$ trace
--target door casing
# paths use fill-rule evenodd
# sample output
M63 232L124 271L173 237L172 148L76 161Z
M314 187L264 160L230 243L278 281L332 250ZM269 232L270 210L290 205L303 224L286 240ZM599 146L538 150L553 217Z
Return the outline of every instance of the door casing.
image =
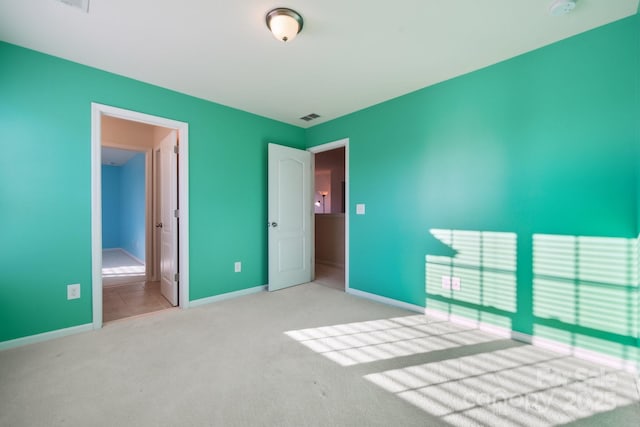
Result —
M92 118L91 149L91 207L92 275L92 294L93 328L98 329L102 327L102 216L101 147L101 122L103 115L177 130L180 142L179 147L179 162L178 166L179 186L178 190L180 211L179 250L180 279L179 294L179 306L184 309L189 306L189 220L188 145L189 139L187 123L92 102L91 107Z
M345 148L345 230L344 228L345 236L345 292L349 293L349 235L350 210L349 181L349 138L345 138L340 140L335 141L308 148L308 150L313 154L332 150L343 147ZM312 266L315 266L315 251L312 251L313 255ZM315 161L312 161L314 168L315 166ZM315 247L315 243L314 241L313 247Z

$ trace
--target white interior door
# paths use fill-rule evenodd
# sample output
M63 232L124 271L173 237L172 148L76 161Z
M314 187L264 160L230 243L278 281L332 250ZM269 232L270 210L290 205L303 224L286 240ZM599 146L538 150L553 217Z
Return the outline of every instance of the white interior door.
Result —
M269 279L268 290L272 291L311 281L312 269L311 264L312 252L312 173L311 152L295 149L274 144L268 144L268 214L269 246Z
M160 209L161 223L156 225L160 228L160 266L161 294L174 306L178 306L178 219L176 212L178 208L177 203L177 155L174 150L177 145L177 131L172 131L160 142L160 163L159 167L160 183Z
M161 158L160 156L161 152L159 146L153 150L153 159L152 163L153 177L152 193L153 191L152 202L152 214L153 218L152 221L154 226L153 230L152 259L152 281L159 281L161 276L160 274L161 258L161 246L162 230L161 225L162 221L161 198L161 177L160 172Z

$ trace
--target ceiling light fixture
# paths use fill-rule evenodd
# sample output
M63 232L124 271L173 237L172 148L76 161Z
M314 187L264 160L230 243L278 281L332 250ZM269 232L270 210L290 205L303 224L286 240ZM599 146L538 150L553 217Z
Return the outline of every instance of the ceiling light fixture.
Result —
M303 25L303 18L294 10L286 8L277 8L268 12L266 16L266 24L277 40L285 42L293 40L302 29Z
M576 6L576 2L571 0L556 0L550 5L549 12L552 16L559 16L567 14L573 10Z

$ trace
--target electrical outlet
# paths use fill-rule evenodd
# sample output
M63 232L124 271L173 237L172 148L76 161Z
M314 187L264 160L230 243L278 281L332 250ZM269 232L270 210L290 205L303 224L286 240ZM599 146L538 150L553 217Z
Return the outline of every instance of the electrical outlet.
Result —
M234 271L237 273L241 272L242 268L242 265L240 261L234 263Z
M457 291L461 290L461 279L458 277L452 277L451 280L451 287L452 289Z
M80 284L71 284L67 285L67 299L70 300L75 299L79 299L80 297Z
M442 276L442 289L446 289L447 290L451 289L451 277L449 276Z

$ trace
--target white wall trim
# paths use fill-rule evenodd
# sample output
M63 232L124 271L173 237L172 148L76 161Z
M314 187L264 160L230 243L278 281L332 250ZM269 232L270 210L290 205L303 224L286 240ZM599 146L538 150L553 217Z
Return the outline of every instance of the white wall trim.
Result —
M102 178L101 167L101 120L102 112L100 106L92 103L91 108L92 125L91 142L91 223L92 229L91 233L92 249L92 324L94 329L102 327L102 218L102 186L101 182Z
M345 291L348 293L355 296L367 299L380 303L393 306L411 311L420 313L424 313L425 308L421 306L416 305L393 299L385 297L375 294L351 288L350 288Z
M145 261L144 261L132 254L130 252L123 248L119 248L120 250L128 256L132 258L136 261L144 265L146 265ZM147 254L148 256L148 253ZM147 273L148 275L148 272Z
M190 303L190 307L196 307L213 303L235 298L243 296L261 292L266 291L267 286L265 285L254 287L226 293L204 298L191 301Z
M345 148L345 231L345 263L344 267L345 271L345 291L348 292L350 288L349 279L349 271L350 267L349 256L349 243L350 201L350 192L349 161L349 138L345 138L339 140L323 144L308 148L307 150L314 154L343 147ZM315 265L315 250L314 253L314 263Z
M512 331L506 328L486 323L460 316L432 309L424 308L424 315L441 320L449 321L458 325L466 327L478 329L506 339L515 339L519 341L527 341L524 339L518 339L514 336Z
M92 322L87 324L61 329L56 330L6 341L0 342L0 351L31 344L58 338L79 333L93 330L93 326Z
M102 238L101 195L101 116L109 116L177 130L179 139L179 206L180 210L179 257L180 272L179 305L183 309L189 306L189 171L189 157L188 153L189 141L188 123L91 102L92 123L91 144L91 172L92 240L92 291L93 329L102 328Z
M483 322L432 309L424 309L425 316L438 319L445 320L458 325L475 328L492 334L502 338L511 339L522 342L557 353L570 356L612 368L616 369L620 369L636 375L640 374L639 368L634 361L626 360L613 356L569 345L553 340L533 336Z

